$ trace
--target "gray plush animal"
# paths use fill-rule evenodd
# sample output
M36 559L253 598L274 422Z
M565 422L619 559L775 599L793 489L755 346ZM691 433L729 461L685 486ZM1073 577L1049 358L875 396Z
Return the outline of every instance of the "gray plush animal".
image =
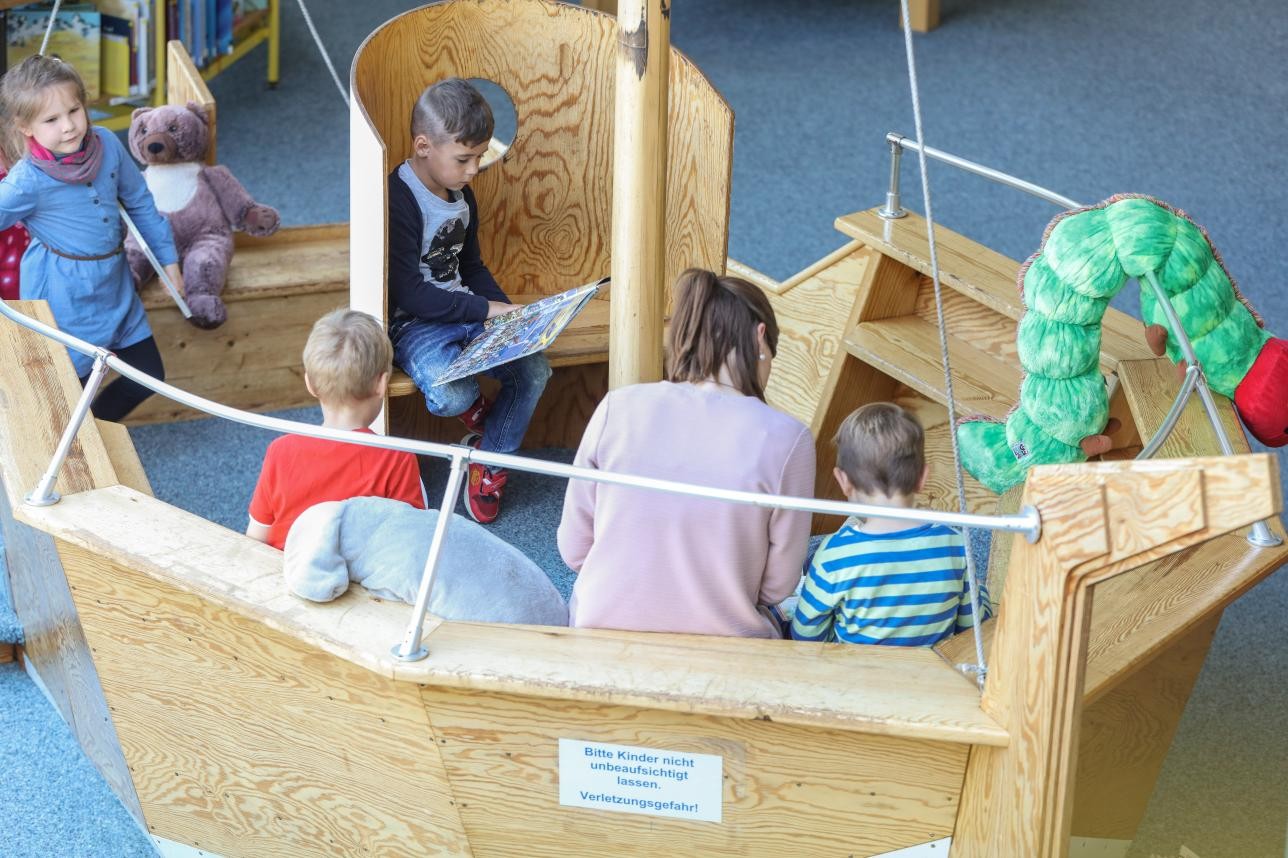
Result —
M364 497L318 504L305 511L292 526L286 541L284 573L290 590L303 598L320 602L332 601L346 591L350 579L364 586L373 596L414 605L438 514L436 510L418 510L402 502L384 498ZM428 611L448 620L567 626L568 608L546 574L522 553L475 522L453 514L436 572Z

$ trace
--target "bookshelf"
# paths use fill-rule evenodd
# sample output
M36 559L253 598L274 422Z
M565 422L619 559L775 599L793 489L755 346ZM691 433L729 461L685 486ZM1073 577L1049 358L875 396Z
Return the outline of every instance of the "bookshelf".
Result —
M209 80L240 60L262 43L267 43L267 82L272 88L277 85L279 78L280 50L280 0L268 0L266 8L250 12L233 28L231 52L219 55L197 71L202 79ZM152 26L150 36L152 43L151 53L155 64L155 82L146 102L154 106L165 104L167 94L166 65L168 34L168 0L151 0ZM139 100L111 105L103 99L89 105L93 123L114 130L124 129L129 125L132 111L139 105ZM33 0L0 0L0 11L27 4Z

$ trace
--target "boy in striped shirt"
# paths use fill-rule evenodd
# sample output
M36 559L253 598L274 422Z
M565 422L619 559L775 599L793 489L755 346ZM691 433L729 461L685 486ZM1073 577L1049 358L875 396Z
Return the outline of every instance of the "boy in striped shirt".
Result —
M965 574L965 542L959 533L943 525L876 518L851 518L835 533L824 540L810 563L793 619L792 638L802 640L914 646L927 646L971 627L974 621ZM834 439L838 464L833 474L850 502L909 508L929 475L924 456L924 432L916 418L893 403L873 403L857 409L843 422ZM987 595L981 586L980 603L985 618L992 614Z

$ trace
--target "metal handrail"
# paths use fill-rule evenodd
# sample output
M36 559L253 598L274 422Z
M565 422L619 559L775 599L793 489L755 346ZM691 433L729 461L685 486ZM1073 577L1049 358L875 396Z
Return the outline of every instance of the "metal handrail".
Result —
M926 157L954 166L966 172L973 173L996 183L1019 190L1066 209L1077 209L1083 206L1069 198L1043 187L1011 175L930 146L922 146L916 141L896 132L889 132L885 137L891 148L892 167L887 202L877 213L887 219L903 217L907 214L900 204L900 182L899 167L901 150L905 149L916 152L924 151Z
M1159 429L1136 458L1141 459L1151 458L1171 434L1192 394L1197 390L1205 413L1224 455L1234 455L1233 447L1221 421L1201 366L1173 305L1154 272L1147 272L1146 279L1169 323L1188 366L1185 379L1169 411ZM894 131L885 135L891 151L891 175L885 205L876 213L883 218L892 219L907 216L900 202L900 158L902 149L923 152L926 156L1050 202L1065 209L1085 209L1083 204L1043 187L1003 172L928 146L924 146ZM1283 541L1271 532L1263 520L1252 525L1247 538L1255 546L1277 546Z
M109 352L18 312L6 301L0 301L0 316L95 359L95 376L100 379L107 368L173 401L208 414L263 429L413 453L451 460L451 469L411 622L401 643L392 648L395 657L412 662L428 655L421 643L421 630L443 541L467 462L552 476L659 491L754 506L815 513L937 523L958 528L974 528L1016 533L1033 543L1040 537L1041 521L1038 510L1028 505L1015 514L993 516L873 505L732 490L574 466L516 455L489 452L458 444L444 444L335 429L247 412L206 399L149 376ZM59 501L52 487L97 387L92 378L81 395L47 470L27 501L33 505L48 505Z

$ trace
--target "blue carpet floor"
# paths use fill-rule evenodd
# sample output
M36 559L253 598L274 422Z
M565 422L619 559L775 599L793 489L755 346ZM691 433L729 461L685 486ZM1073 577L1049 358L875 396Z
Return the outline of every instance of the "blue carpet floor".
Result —
M943 27L916 40L927 142L1089 202L1123 190L1150 193L1183 208L1208 229L1233 274L1273 330L1288 331L1281 247L1287 219L1281 182L1288 150L1288 81L1282 60L1288 21L1276 0L1081 0L942 0ZM884 133L914 131L894 0L681 0L673 5L672 37L731 101L736 117L730 256L779 278L790 275L844 242L831 226L835 216L881 203L888 170ZM1228 610L1174 742L1131 857L1177 856L1183 845L1200 858L1278 858L1284 854L1288 811L1288 716L1288 575L1266 581ZM347 115L292 3L283 3L282 85L265 90L262 48L212 83L220 107L219 154L257 198L278 207L289 225L348 220ZM0 668L0 800L19 824L0 841L0 855L146 855L146 842L105 790L38 692L14 668ZM244 526L245 506L268 435L228 424L201 421L132 432L158 496L233 528ZM938 221L1016 258L1033 252L1054 209L1047 204L934 164L930 172ZM552 572L562 570L552 544L562 490L559 481L528 478L516 481L499 532ZM315 20L344 77L354 48L376 25L415 4L392 0L311 2ZM914 157L903 168L905 205L921 209ZM426 469L432 498L443 475ZM1132 311L1133 294L1116 302ZM286 151L297 169L282 169Z

